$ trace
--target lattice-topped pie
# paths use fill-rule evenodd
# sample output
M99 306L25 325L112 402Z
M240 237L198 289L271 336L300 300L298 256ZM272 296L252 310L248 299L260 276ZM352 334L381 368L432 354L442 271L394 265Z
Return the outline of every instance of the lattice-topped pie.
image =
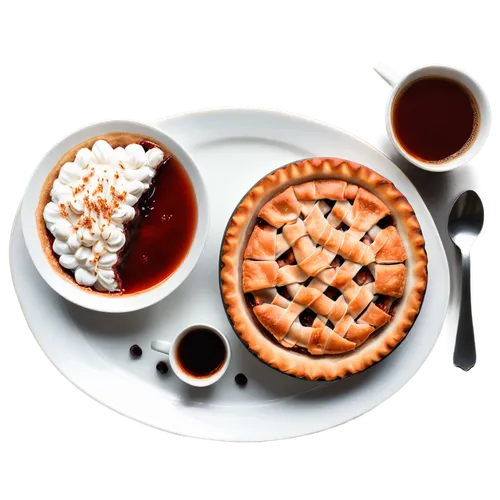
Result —
M252 351L271 366L297 377L330 380L363 370L391 352L405 336L419 311L427 281L424 241L418 222L409 203L393 184L366 167L337 159L313 159L283 167L260 181L247 195L233 214L223 243L221 276L223 299L236 332Z

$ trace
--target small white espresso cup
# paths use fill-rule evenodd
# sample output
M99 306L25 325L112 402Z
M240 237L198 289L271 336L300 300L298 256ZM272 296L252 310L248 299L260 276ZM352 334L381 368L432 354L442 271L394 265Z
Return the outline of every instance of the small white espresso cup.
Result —
M225 373L229 364L231 356L231 350L229 342L225 336L220 331L215 328L205 324L196 324L188 327L182 331L175 337L173 341L157 340L152 341L151 348L156 351L169 355L170 365L176 376L183 381L188 384L195 387L206 387L211 385L220 380ZM179 360L179 355L178 351L180 343L185 336L195 330L207 330L218 336L224 344L226 354L223 362L219 369L215 372L206 376L198 377L186 371L182 366Z
M422 169L433 172L442 172L454 169L470 161L482 147L486 141L491 127L491 111L488 99L485 93L476 81L462 71L452 67L435 65L422 66L411 71L402 77L398 76L393 70L380 61L373 68L392 88L386 107L386 123L387 133L391 141L400 154L413 164ZM470 92L476 101L479 112L479 127L475 138L469 148L459 155L441 163L426 162L414 157L403 148L395 135L392 120L392 109L395 98L410 84L419 79L428 77L441 77L453 80L465 86Z

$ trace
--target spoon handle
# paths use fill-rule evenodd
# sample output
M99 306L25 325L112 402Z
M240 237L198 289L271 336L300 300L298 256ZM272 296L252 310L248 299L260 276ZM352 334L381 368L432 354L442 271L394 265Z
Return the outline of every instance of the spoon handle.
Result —
M461 296L460 311L456 341L453 360L455 366L459 367L465 371L469 370L476 364L476 354L474 334L472 317L471 304L470 264L470 254L462 253L462 275Z

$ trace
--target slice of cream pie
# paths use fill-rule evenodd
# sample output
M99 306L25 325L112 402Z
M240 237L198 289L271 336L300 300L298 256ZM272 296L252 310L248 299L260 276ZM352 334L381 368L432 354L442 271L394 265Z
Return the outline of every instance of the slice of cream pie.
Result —
M121 282L116 268L127 242L127 227L137 216L139 202L148 190L158 170L170 156L169 152L146 138L133 134L115 133L82 143L64 156L58 163L45 183L37 213L38 229L47 256L54 267L75 280L78 285L100 292L121 292Z

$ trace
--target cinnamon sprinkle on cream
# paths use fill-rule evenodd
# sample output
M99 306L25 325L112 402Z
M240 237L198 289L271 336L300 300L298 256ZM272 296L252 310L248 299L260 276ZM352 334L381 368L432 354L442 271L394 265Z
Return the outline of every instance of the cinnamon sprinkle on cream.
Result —
M96 196L98 193L102 193L103 191L103 185L100 183L99 183L92 193L92 196Z
M81 218L80 219L76 225L82 228L89 229L89 231L92 227L92 221L90 217L86 216Z
M62 203L60 203L59 206L61 217L64 217L62 218L66 219L68 218L68 214L66 205Z
M72 190L73 196L75 196L80 193L80 192L84 190L85 187L84 184L80 184L80 185L71 188ZM75 201L76 203L76 200Z

